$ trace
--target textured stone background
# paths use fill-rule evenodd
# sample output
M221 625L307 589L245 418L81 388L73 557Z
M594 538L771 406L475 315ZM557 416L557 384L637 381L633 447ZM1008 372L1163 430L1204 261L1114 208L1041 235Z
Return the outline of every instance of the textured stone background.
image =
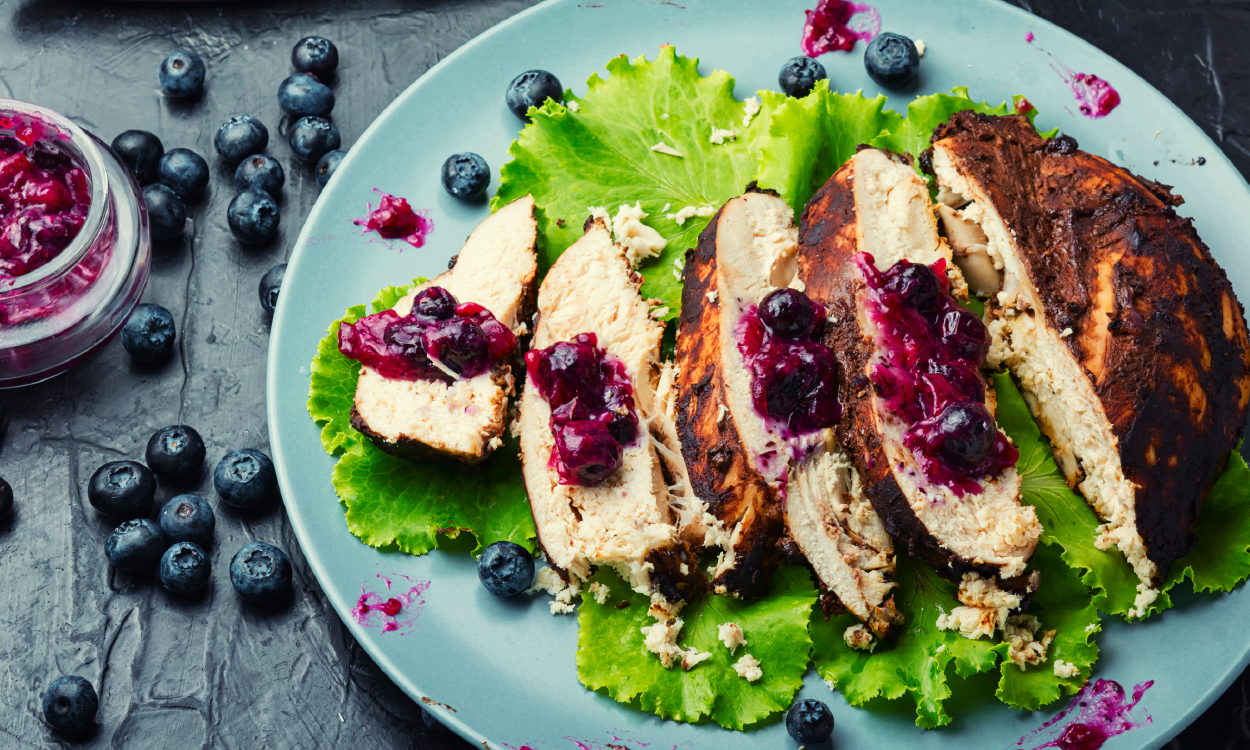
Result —
M166 366L146 370L132 365L117 342L71 373L39 386L0 393L0 402L12 419L0 458L0 471L14 486L19 507L14 522L0 530L0 748L61 747L39 718L39 695L60 674L81 673L101 688L100 730L85 748L450 748L464 743L427 733L417 707L384 676L347 633L307 568L281 507L245 516L218 511L212 590L198 601L173 603L158 584L111 572L103 559L102 544L110 528L87 503L83 487L100 463L121 458L141 459L148 436L164 424L187 423L199 429L209 445L209 464L239 446L267 449L264 376L269 320L257 303L257 281L266 268L283 261L318 192L309 168L292 160L273 91L289 70L289 47L301 36L315 32L335 40L342 54L334 116L348 147L392 98L435 62L481 32L532 3L527 0L286 0L274 2L158 4L0 0L0 96L36 101L73 118L106 140L131 126L155 131L168 147L191 147L208 157L215 128L232 113L251 112L268 124L273 152L287 169L281 236L268 246L246 251L231 239L223 216L234 191L229 173L216 164L208 195L189 207L191 221L184 241L157 248L146 299L169 307L179 324L179 355ZM1155 0L1015 0L1023 7L1075 32L1134 68L1206 129L1246 175L1250 172L1250 1L1218 0L1185 4ZM222 574L235 550L251 540L270 541L289 551L295 563L297 595L292 606L276 615L243 607ZM1245 715L1250 677L1244 676L1172 748L1250 747ZM160 58L180 45L200 51L211 68L207 93L195 106L173 106L154 94ZM213 497L207 479L194 491ZM158 501L177 493L162 486Z

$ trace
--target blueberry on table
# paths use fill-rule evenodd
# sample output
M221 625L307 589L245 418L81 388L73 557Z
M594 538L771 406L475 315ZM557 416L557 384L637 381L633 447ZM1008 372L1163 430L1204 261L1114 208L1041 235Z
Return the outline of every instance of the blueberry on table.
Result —
M878 35L867 46L864 59L866 69L869 76L879 85L888 89L898 89L910 83L917 76L920 60L918 50L911 39L897 34L887 32Z
M300 118L292 127L288 135L288 144L295 154L305 160L315 162L327 153L341 147L341 138L337 127L324 117L306 116Z
M123 347L134 360L143 363L153 363L166 360L173 353L176 337L174 319L169 311L160 305L145 303L137 306L122 330L121 337Z
M159 71L159 79L162 92L167 96L177 98L194 96L202 90L206 72L205 64L199 55L190 51L180 50L172 53L162 61Z
M206 456L205 442L196 430L186 425L172 425L159 430L152 435L146 446L145 459L152 472L163 479L178 482L186 482L198 478Z
M159 182L168 186L182 198L187 199L200 195L209 182L209 172L206 160L196 152L185 148L175 148L166 153L159 161L158 174Z
M806 56L798 56L787 61L781 69L778 80L781 90L790 97L801 98L810 94L818 81L827 79L827 72L823 65L814 59Z
M339 60L338 51L335 45L329 40L319 36L310 36L299 40L292 49L291 58L293 67L298 71L312 73L322 78L326 78L336 70Z
M84 735L93 725L99 705L97 693L90 682L76 674L62 677L53 682L44 694L42 700L42 709L48 725L58 732L68 735Z
M123 163L141 184L146 184L156 177L160 160L164 153L163 145L157 136L147 131L131 129L119 134L112 142L111 147Z
M563 101L563 89L558 79L552 73L542 70L531 70L519 75L510 82L506 92L506 103L510 110L520 118L529 121L528 111L530 107L540 107L548 98L558 102Z
M504 597L514 596L530 588L535 578L535 566L533 558L525 548L513 542L499 541L486 547L477 564L478 575L483 585L490 593Z
M271 268L262 276L259 286L259 295L262 308L271 315L276 307L280 290L286 269L288 264L280 264Z
M182 494L174 497L163 507L159 515L159 526L168 542L188 541L206 547L211 543L215 522L213 511L205 499L194 494Z
M221 459L214 472L214 486L222 501L236 508L249 509L257 507L276 496L279 490L273 463L267 455L254 449L242 449L231 452Z
M318 161L315 169L316 179L319 188L324 188L338 167L347 152L336 148L324 154Z
M253 542L242 547L232 560L230 566L230 576L233 587L242 598L253 602L272 601L284 596L291 590L292 568L288 555L280 549L264 542Z
M96 470L89 481L87 490L88 500L99 512L114 518L133 518L147 515L151 509L156 489L156 481L152 472L144 465L134 461L123 460L106 463Z
M819 700L807 699L794 704L787 713L786 722L787 732L795 741L804 745L813 745L823 743L829 739L834 728L834 718L827 705Z
M465 201L478 201L483 197L489 185L491 173L487 162L478 154L466 152L452 155L443 163L441 177L443 186L452 196Z
M280 220L279 208L271 195L259 190L250 189L242 192L233 199L227 210L228 225L236 238L241 242L248 244L260 244L268 241L276 235Z
M105 542L105 554L111 565L118 569L133 572L139 572L152 569L157 564L166 548L166 540L161 528L154 522L146 518L136 518L123 523L111 532Z
M4 479L0 477L0 525L11 518L14 506L14 495L11 485Z
M168 548L160 558L159 569L159 576L163 585L176 594L192 594L204 588L210 579L211 571L211 562L205 551L198 545L191 542L176 542Z
M219 129L214 138L214 146L221 157L230 163L238 162L250 155L262 152L268 144L268 132L265 126L257 119L249 115L240 115L229 118Z
M182 200L172 188L163 184L151 184L142 189L147 210L151 235L156 240L171 240L180 237L183 233L186 221L186 211Z
M285 179L284 171L278 160L271 156L264 154L254 154L243 159L239 164L235 173L235 184L240 190L257 189L276 197L283 187Z
M323 83L313 73L295 73L282 81L278 90L278 103L282 110L298 117L307 116L328 116L333 109L335 102L335 96L331 89Z

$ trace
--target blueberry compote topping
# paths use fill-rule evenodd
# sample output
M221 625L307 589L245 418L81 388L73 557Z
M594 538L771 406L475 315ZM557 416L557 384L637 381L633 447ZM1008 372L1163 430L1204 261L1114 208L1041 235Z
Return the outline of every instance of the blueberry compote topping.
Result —
M355 225L364 227L364 232L375 231L384 239L403 239L415 247L420 247L424 244L425 238L433 229L433 223L425 210L414 211L406 199L378 191L381 199L375 208L369 203L369 214L365 217L354 221Z
M980 373L989 345L988 332L979 317L959 305L950 294L944 259L929 267L902 260L884 272L878 270L871 255L861 252L854 259L869 289L867 311L877 328L877 345L882 354L874 364L870 379L886 410L907 425L903 443L912 450L927 478L962 494L980 494L981 486L974 480L996 475L1015 463L1019 453L1000 430L984 405L986 383Z
M354 323L341 322L339 332L339 349L346 356L372 368L385 378L403 380L435 380L451 383L456 377L470 378L489 371L494 363L511 354L517 346L516 336L485 308L474 302L458 303L453 295L442 287L432 286L418 292L409 315L401 316L394 310L387 310L361 319Z
M782 431L784 437L791 438L831 426L841 418L841 408L836 394L838 365L831 349L817 341L826 315L825 308L797 290L785 288L775 290L766 295L758 306L749 306L736 328L736 342L751 375L751 396L754 409Z
M549 464L557 470L560 483L567 485L598 486L620 467L623 449L634 444L638 435L638 419L633 396L633 388L622 362L599 348L596 335L592 333L581 333L566 341L526 354L527 374L551 408L550 424L555 443Z
M74 164L70 157L55 145L45 141L26 143L11 136L0 137L0 279L21 276L36 270L60 254L79 233L87 217L90 203L90 185L85 171Z
M871 41L880 30L881 22L879 11L872 6L844 0L820 0L814 10L805 11L806 19L801 43L804 54L813 58L830 51L850 51L858 40Z

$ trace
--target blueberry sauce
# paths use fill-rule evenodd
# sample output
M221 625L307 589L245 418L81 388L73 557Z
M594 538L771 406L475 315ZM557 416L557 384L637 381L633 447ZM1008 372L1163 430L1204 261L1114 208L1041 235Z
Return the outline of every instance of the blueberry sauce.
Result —
M944 259L930 267L902 260L884 272L878 270L871 255L861 252L853 259L868 288L866 312L877 328L875 345L882 354L874 364L869 378L886 411L896 416L905 426L904 445L911 450L928 480L948 487L960 494L980 494L982 489L975 479L997 475L1017 461L1018 451L999 430L984 404L986 385L981 372L990 341L985 326L975 314L960 306L949 293Z
M880 15L877 9L869 5L843 0L819 0L816 9L805 11L806 19L801 43L804 54L813 58L830 51L850 51L857 41L871 41L879 33L881 25Z
M89 210L91 189L85 170L74 164L69 155L52 142L41 138L37 129L27 125L14 136L0 137L0 279L22 276L38 269L63 252L83 228ZM13 124L0 121L0 128L9 128Z
M433 231L434 225L426 210L413 210L406 199L381 192L375 188L381 197L377 206L367 204L368 215L353 221L356 225L364 227L364 232L375 231L384 239L403 239L414 247L422 247L428 234Z
M1095 119L1104 117L1122 102L1120 96L1109 82L1093 74L1075 72L1057 60L1052 53L1046 52L1055 62L1051 66L1069 88L1077 102L1079 111L1088 118ZM1033 43L1034 37L1031 31L1026 36L1026 42Z
M339 351L345 356L370 367L387 379L404 380L432 380L450 383L459 378L471 378L486 372L516 349L517 339L510 329L498 321L489 310L474 302L458 303L453 295L442 287L432 286L422 290L414 297L412 310L404 317L394 310L387 310L362 318L354 323L341 322L338 334Z
M1154 683L1150 681L1134 686L1131 702L1127 702L1123 688L1114 681L1099 679L1085 685L1068 706L1032 733L1019 739L1015 746L1022 747L1028 740L1047 738L1046 743L1035 746L1032 750L1054 747L1063 750L1099 750L1107 739L1153 721L1148 715L1143 721L1134 721L1130 712L1140 701L1144 694ZM1055 726L1070 715L1075 709L1077 713L1073 720L1061 727Z
M1025 41L1028 43L1032 43L1035 37L1032 31L1026 32Z
M385 583L385 593L366 591L362 585L362 594L351 611L356 622L363 627L374 627L381 623L382 632L391 632L410 627L416 620L423 608L425 601L422 597L430 585L430 581L416 581L406 576L398 576L408 580L412 585L404 592L391 596L392 580L378 573L377 577ZM399 619L404 615L407 619Z
M620 467L623 449L635 445L638 435L638 421L632 385L622 362L599 347L594 333L580 333L570 341L558 342L542 350L530 350L525 356L528 376L551 407L550 427L555 438L549 465L557 471L559 484L597 487Z

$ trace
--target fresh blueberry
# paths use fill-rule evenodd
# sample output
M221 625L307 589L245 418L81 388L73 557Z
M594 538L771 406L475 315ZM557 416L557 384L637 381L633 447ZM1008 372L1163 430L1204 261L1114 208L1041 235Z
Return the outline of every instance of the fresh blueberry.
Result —
M149 132L141 130L127 130L116 137L111 144L113 149L123 163L141 184L146 184L156 177L160 160L164 153L163 145L157 136Z
M204 158L194 151L184 148L175 148L166 153L160 160L158 169L160 182L170 187L176 193L184 199L192 198L201 194L209 182L209 173L208 166Z
M520 118L529 121L528 110L532 107L541 106L548 98L558 102L563 101L563 89L558 79L552 73L542 70L531 70L519 75L511 81L506 92L506 103L510 110Z
M177 594L191 594L204 588L209 581L211 573L211 561L203 548L196 544L184 541L172 544L160 558L159 569L159 577L165 587Z
M214 139L215 148L221 157L228 162L235 163L251 155L263 152L268 143L268 132L265 126L257 119L249 115L240 115L229 118L219 129Z
M479 578L486 589L497 596L509 597L520 593L531 587L535 576L535 565L531 554L518 544L507 541L498 541L486 547L477 564Z
M268 270L261 279L259 286L259 295L262 308L271 315L276 307L287 264L279 264Z
M205 64L199 55L190 51L180 50L172 53L162 61L159 71L159 79L162 92L167 96L178 98L194 96L201 91L206 73Z
M235 173L235 184L241 190L255 189L263 191L275 197L279 194L284 184L285 178L284 171L278 160L266 154L256 154L246 158L239 163Z
M323 117L305 116L296 121L288 135L288 143L293 152L304 160L315 162L328 152L337 149L341 146L341 138L337 127L331 122Z
M134 518L147 515L151 509L156 489L156 481L152 472L144 465L134 461L123 460L106 463L94 472L89 482L87 492L89 502L100 512L114 518Z
M333 74L337 67L339 60L338 52L336 47L330 40L317 36L309 36L298 41L292 49L291 58L293 67L298 71L312 73L324 79Z
M250 509L261 505L278 494L278 486L275 470L272 462L268 456L259 451L251 449L241 449L228 454L219 462L214 473L214 486L221 499L229 505L242 509Z
M778 79L779 85L783 92L792 97L801 98L810 94L818 81L827 79L827 72L823 65L814 59L804 56L800 56L789 59L782 67Z
M168 542L187 541L206 547L211 543L215 522L213 511L207 501L197 495L183 494L173 497L162 509L159 516L159 524Z
M888 89L898 89L904 87L914 79L918 73L920 60L918 50L911 39L897 34L886 32L878 35L867 46L864 59L866 69L869 76L879 85Z
M160 429L152 435L146 446L145 459L153 473L165 480L180 482L193 481L199 477L206 455L206 447L202 438L196 430L186 425L174 425Z
M328 152L321 157L318 162L315 169L316 179L319 188L324 188L339 165L346 154L346 151L336 149Z
M42 700L42 709L48 725L58 732L68 735L83 735L93 726L99 703L97 693L90 682L76 674L62 677L53 682L44 694Z
M295 73L282 81L278 90L278 102L281 109L288 113L298 117L309 116L328 116L333 109L335 102L335 94L312 73Z
M758 309L761 320L775 333L785 338L794 339L808 336L814 327L815 315L813 302L804 293L788 288L773 290L763 298Z
M452 155L443 163L441 176L443 185L449 194L464 201L479 201L485 193L490 181L491 173L487 162L478 154L466 152Z
M819 700L807 699L794 704L787 713L786 722L787 733L797 742L803 745L815 745L829 740L834 728L834 718L827 705Z
M227 212L228 223L232 232L239 241L248 244L260 244L266 242L275 236L279 227L280 215L278 207L272 196L260 190L245 190L236 196L229 205Z
M167 546L161 527L147 518L138 518L124 522L110 533L105 544L105 552L110 564L117 569L133 572L139 572L153 569Z
M0 525L11 518L14 506L14 495L11 485L0 476Z
M182 200L174 190L163 184L151 184L142 189L147 210L151 235L156 240L170 240L182 236L186 221L186 211Z
M146 363L153 363L166 360L174 350L176 336L174 320L170 312L160 305L145 303L137 306L122 330L121 337L123 347L135 361Z
M292 580L292 567L289 557L281 549L263 542L253 542L242 547L232 560L230 566L230 576L233 587L240 596L250 601L273 601L285 596L290 591Z

